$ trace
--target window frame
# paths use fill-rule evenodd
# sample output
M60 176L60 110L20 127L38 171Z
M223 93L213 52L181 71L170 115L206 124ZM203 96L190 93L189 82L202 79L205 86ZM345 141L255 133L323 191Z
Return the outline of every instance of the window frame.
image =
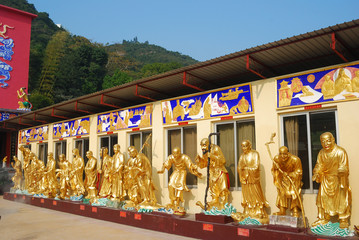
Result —
M192 125L181 126L177 126L169 128L167 128L165 132L166 142L165 151L166 155L162 164L166 161L169 155L171 154L172 150L173 149L167 149L169 148L168 145L169 131L176 130L181 130L181 153L183 154L187 154L185 153L184 152L184 129L187 128L195 128L196 130L196 138L197 136L197 126L196 124L192 124ZM164 176L165 174L165 182L164 187L168 188L169 178L169 171L165 171ZM196 185L190 185L186 183L187 187L190 189L197 189L198 187L198 179ZM192 160L191 158L192 164L194 160L195 159ZM196 153L197 151L197 145L196 147ZM195 176L196 178L198 177L196 176Z
M101 151L101 140L107 138L108 138L108 153L112 158L113 145L117 144L118 142L118 134L116 133L117 134L113 134L103 135L99 136L98 149L98 159L101 159L100 153ZM112 137L116 137L115 136L117 137L117 141L116 143L112 143Z
M76 145L77 142L82 142L82 147L81 151L79 148L79 150L82 154L79 155L84 159L85 165L86 167L87 160L85 148L85 141L88 141L89 143L90 139L88 138L80 138L78 139L74 139L74 148L77 148Z
M152 134L152 128L148 130L139 131L133 132L129 132L128 135L127 148L132 145L131 144L131 136L138 135L140 135L140 143L141 147L143 146L144 142L147 139L144 139L144 134L145 134L149 133L148 134ZM150 161L151 163L151 167L152 165L152 156L150 156L150 159L149 156L147 156L147 159L148 157ZM141 149L137 149L138 151L139 153ZM127 149L126 148L125 152L127 153ZM152 149L152 144L151 143L151 147ZM152 150L151 151L151 152L153 156ZM151 139L152 137L152 135L151 135Z
M322 110L312 111L298 112L281 114L280 117L280 146L284 146L285 133L284 128L284 117L303 116L303 115L306 117L307 131L308 153L309 179L311 180L313 175L313 168L312 147L311 130L310 119L310 115L325 113L334 113L335 119L336 142L339 146L340 139L339 141L338 117L338 113L337 109L320 109ZM313 182L314 181L309 181L310 188L308 189L302 189L302 193L317 194L318 190L313 188ZM316 160L315 158L314 161Z
M217 134L218 130L217 126L222 125L232 124L234 126L233 129L233 136L234 140L233 142L234 146L234 150L235 176L235 186L228 189L231 191L241 191L241 187L239 183L239 174L237 170L238 166L239 157L239 153L238 149L242 146L239 146L240 142L237 138L237 123L246 122L253 122L254 124L254 128L255 134L254 132L254 137L256 140L256 126L254 117L249 119L234 119L230 121L226 121L216 122L214 124L214 129ZM215 144L218 145L218 136L215 136L214 141Z
M49 151L48 150L48 143L46 142L42 143L39 143L38 146L38 158L44 162L45 166L47 165L48 158L47 156ZM44 153L43 151L44 156L40 156L40 147L44 146L42 147L44 147Z

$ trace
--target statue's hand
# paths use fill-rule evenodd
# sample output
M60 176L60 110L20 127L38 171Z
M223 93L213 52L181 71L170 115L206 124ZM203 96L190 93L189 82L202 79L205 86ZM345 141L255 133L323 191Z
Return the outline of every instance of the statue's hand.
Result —
M157 171L158 174L163 174L164 173L164 169Z

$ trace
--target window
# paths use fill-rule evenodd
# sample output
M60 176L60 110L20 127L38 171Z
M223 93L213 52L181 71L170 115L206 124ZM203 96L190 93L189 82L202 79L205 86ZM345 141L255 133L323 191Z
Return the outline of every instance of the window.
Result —
M247 120L243 121L235 121L231 122L219 123L215 124L216 132L219 132L220 134L217 138L217 143L221 148L224 155L226 159L226 168L228 172L230 183L231 189L239 189L240 183L237 168L238 160L240 155L242 154L241 143L244 140L250 140L252 144L252 149L256 149L255 138L255 125L254 120Z
M89 139L87 138L83 138L85 139L79 139L75 140L75 149L76 147L79 151L79 155L84 159L85 165L86 167L87 160L88 160L86 156L86 152L89 151Z
M64 154L65 154L65 158L68 159L68 156L66 156L66 152L67 144L66 140L63 141L55 142L55 152L54 156L57 163L58 163L59 159L59 155Z
M185 127L170 129L167 130L167 156L172 153L173 148L178 147L181 149L181 153L188 155L193 162L197 154L197 130L196 126L188 126L190 127ZM189 187L193 187L197 185L197 177L189 172L187 168L187 173L186 182ZM171 168L168 172L168 181L172 172Z
M152 164L152 134L150 137L151 131L145 131L147 132L142 132L130 133L129 136L129 146L134 146L140 153L140 151L143 145L142 153L145 154ZM143 146L146 141L147 139L147 146Z
M39 151L38 158L44 162L44 163L46 167L47 162L48 148L48 143L43 143L39 144Z
M312 181L312 171L316 163L318 153L322 149L320 141L320 135L325 132L331 132L336 139L337 144L338 143L336 118L337 112L332 110L333 111L325 111L311 112L288 115L283 115L281 118L282 131L281 144L287 146L289 150L292 154L296 155L301 159L303 171L303 175L302 179L303 185L302 189L306 190L306 192L312 193L319 188L319 184Z
M107 147L108 149L108 154L111 156L113 156L114 152L113 151L113 146L118 143L118 135L116 134L113 135L105 136L100 137L100 149L103 147ZM99 152L100 155L100 150Z

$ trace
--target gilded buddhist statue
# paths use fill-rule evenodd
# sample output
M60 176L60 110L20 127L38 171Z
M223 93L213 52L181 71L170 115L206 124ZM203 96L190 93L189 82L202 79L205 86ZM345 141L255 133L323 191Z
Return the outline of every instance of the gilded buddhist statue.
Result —
M12 161L11 165L14 169L15 171L14 177L13 175L12 180L14 183L13 189L15 190L19 190L21 189L22 179L22 174L21 161L15 156L13 156L14 162L14 164Z
M274 180L274 184L277 188L277 193L276 205L279 209L279 212L273 213L276 215L286 215L286 211L289 207L292 212L292 216L296 217L300 217L300 212L301 206L299 197L300 197L301 188L303 183L301 182L303 172L302 167L301 161L298 157L294 155L289 152L287 146L283 146L279 148L279 154L274 157L273 162L272 172Z
M93 156L93 152L91 151L87 151L86 156L88 160L86 165L85 168L85 179L84 184L87 194L85 198L91 200L89 201L94 201L97 197L97 171L97 159Z
M336 144L334 136L329 132L325 132L320 137L322 148L317 157L317 161L313 173L313 181L320 183L320 186L318 192L316 204L318 209L318 219L312 225L312 227L327 224L332 216L338 216L340 225L340 228L349 228L349 219L351 215L351 189L349 185L349 167L348 156L345 150Z
M207 167L208 163L208 159L210 160L209 169L209 189L212 200L207 203L207 209L210 210L215 207L220 210L225 208L226 203L228 203L229 187L228 179L227 175L228 173L225 167L226 160L223 154L221 149L218 145L212 144L209 146L209 138L205 138L201 140L200 144L202 151L202 156L197 155L195 162L201 168ZM205 210L205 207L199 200L196 204Z
M58 189L59 189L59 184L57 180L56 173L56 162L55 160L52 152L48 153L48 158L46 167L45 171L45 175L47 184L46 183L47 186L45 195L52 198L56 197Z
M85 191L83 180L84 163L84 159L79 155L79 150L75 148L75 149L72 150L72 152L74 156L72 164L72 168L71 173L72 177L71 180L71 184L74 196L79 196L84 195Z
M108 155L108 149L107 147L103 147L100 151L100 155L102 159L102 168L100 172L102 178L99 190L99 194L98 194L100 198L109 198L111 197L112 185L112 179L113 165L113 161L112 157Z
M192 163L191 159L186 155L181 153L180 148L175 147L172 152L164 163L161 170L158 171L158 173L163 174L165 169L169 170L173 164L174 169L170 177L170 180L168 184L169 193L170 201L172 202L165 207L174 211L174 214L180 215L184 215L186 213L185 209L181 205L181 203L184 202L183 197L183 192L185 191L190 192L186 184L186 180L187 170L188 168L189 172L201 178L202 174L198 172L196 165Z
M269 222L268 214L266 212L265 208L270 206L265 198L261 187L260 178L260 157L257 151L252 149L251 141L245 140L241 142L241 147L243 152L239 159L238 166L238 170L242 191L243 198L242 199L242 206L244 209L243 213L232 214L232 217L237 221L241 221L248 217L258 220L260 223L265 224Z
M125 163L124 159L124 155L120 151L120 146L119 144L115 144L113 148L114 149L113 162L113 169L111 179L112 177L112 200L116 200L119 201L123 200L125 196L125 192L123 186L123 177L124 163Z
M56 177L60 179L60 193L58 197L61 199L66 199L70 198L71 192L71 187L70 178L72 178L71 170L72 168L71 163L66 159L64 154L60 154L59 157L59 169L56 169L57 175L56 173Z

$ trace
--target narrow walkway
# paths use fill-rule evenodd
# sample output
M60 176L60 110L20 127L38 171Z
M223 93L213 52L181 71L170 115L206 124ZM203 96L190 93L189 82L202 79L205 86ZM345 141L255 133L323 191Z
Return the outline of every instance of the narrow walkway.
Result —
M177 240L194 239L148 230L142 229L110 222L75 215L47 209L5 200L0 195L0 239L9 240L38 240L47 239L55 240L74 239L78 240L83 239L89 240L96 239L96 240L103 239L109 240L114 239L135 239L139 240L162 239L179 239Z

